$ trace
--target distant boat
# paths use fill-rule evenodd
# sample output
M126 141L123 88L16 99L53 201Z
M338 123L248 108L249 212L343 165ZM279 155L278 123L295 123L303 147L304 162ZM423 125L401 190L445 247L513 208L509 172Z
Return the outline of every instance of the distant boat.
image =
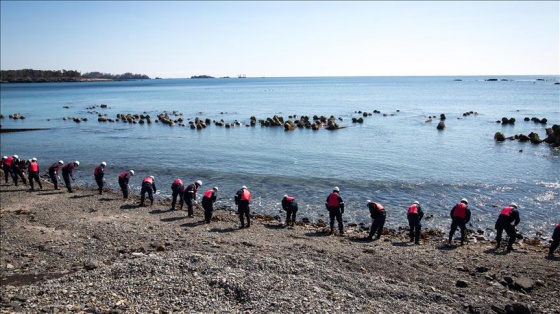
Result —
M244 74L238 74L238 78L246 78L246 75Z

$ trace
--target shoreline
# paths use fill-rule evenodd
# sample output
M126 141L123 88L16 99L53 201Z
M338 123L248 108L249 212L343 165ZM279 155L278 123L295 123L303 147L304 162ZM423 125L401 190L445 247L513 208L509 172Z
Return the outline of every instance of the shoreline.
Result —
M254 214L250 228L238 229L239 221L234 211L218 209L214 211L214 220L209 224L202 223L203 213L200 207L195 207L194 218L186 218L186 211L170 211L167 200L156 201L153 206L137 207L137 196L125 202L119 192L109 190L99 197L96 190L82 188L71 194L64 190L54 191L50 183L43 181L44 190L27 193L27 187L1 184L0 232L2 248L0 258L2 292L0 302L4 311L143 312L273 312L277 313L364 312L494 313L495 309L522 308L541 313L560 313L560 257L546 259L546 247L517 241L514 252L494 251L492 241L474 241L462 246L446 247L434 234L417 246L409 244L404 230L383 235L379 241L365 242L358 239L367 234L349 228L344 236L329 236L323 226L298 222L295 228L286 228L274 217Z

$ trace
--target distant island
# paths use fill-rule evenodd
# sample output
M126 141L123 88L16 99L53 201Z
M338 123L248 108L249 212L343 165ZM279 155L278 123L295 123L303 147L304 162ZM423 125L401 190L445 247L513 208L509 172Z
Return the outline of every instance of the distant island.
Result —
M100 81L121 81L130 80L151 79L147 75L139 74L134 74L129 72L115 75L106 73L96 72L90 72L83 74L74 70L45 70L23 69L18 70L0 70L0 83L26 83L49 82L77 82Z
M214 77L207 75L197 75L195 76L191 76L191 79L201 79L214 78Z

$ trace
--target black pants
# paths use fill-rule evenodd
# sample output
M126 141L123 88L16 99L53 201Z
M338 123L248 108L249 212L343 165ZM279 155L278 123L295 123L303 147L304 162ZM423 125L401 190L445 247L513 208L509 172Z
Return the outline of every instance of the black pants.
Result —
M123 198L128 199L129 190L128 185L128 184L124 182L125 181L119 178L119 185L123 194Z
M460 218L456 217L453 217L450 231L449 236L449 243L453 242L452 241L453 236L459 226L461 233L461 245L463 244L465 239L466 233L466 223L465 219Z
M102 195L104 182L103 181L103 177L99 177L97 176L96 175L95 180L98 186L99 194L100 195Z
M334 230L334 222L335 218L338 224L339 232L341 235L343 232L343 226L342 213L340 208L338 207L329 207L330 228L331 232L335 231Z
M49 171L49 176L51 180L54 185L55 190L58 190L58 178L55 172L53 171Z
M408 217L408 219L410 230L409 235L411 243L413 240L415 244L419 244L420 237L421 233L421 227L422 227L420 222L421 220L416 217L412 216L414 217Z
M205 221L206 223L210 223L212 219L213 213L213 204L211 201L209 202L202 201L202 205L204 209L204 213Z
M246 218L247 222L247 227L250 227L250 209L249 205L241 204L238 207L238 213L242 229L243 228L245 227L244 217Z
M499 247L501 243L503 230L504 231L505 230L509 238L507 248L511 250L516 239L516 234L515 227L508 222L505 222L498 220L495 225L495 228L497 231L496 239L497 243L497 247Z
M34 190L34 182L32 181L36 181L38 184L40 189L42 190L42 184L40 181L39 175L38 172L29 172L29 182L32 190Z
M194 212L193 209L193 200L188 196L183 195L184 203L187 205L188 209L188 214L187 212L188 217L193 217Z
M290 209L290 208L286 210L286 226L290 225L293 226L294 226L296 220L296 216L298 209Z
M143 184L141 190L141 195L140 204L143 205L144 205L145 196L146 192L148 195L148 199L150 199L152 205L154 200L153 195L153 189L151 184L146 184Z
M70 174L68 172L64 172L63 170L62 174L65 184L67 188L68 192L73 192L70 178Z
M3 165L3 169L4 173L5 183L8 183L8 176L13 177L11 166Z
M18 184L18 178L21 178L22 182L27 185L27 181L21 170L17 167L12 167L12 178L16 187Z
M181 210L183 206L183 200L182 185L180 186L172 186L172 201L171 205L172 209L175 209L176 201L177 201L177 197L179 197L179 202Z
M370 239L372 239L375 234L378 233L377 234L376 238L379 239L382 234L384 225L385 223L386 217L387 216L383 215L373 220L371 225L370 230L368 237Z
M552 240L553 238L553 241L550 248L549 253L551 255L553 254L555 250L559 247L560 243L560 227L556 227L553 233Z

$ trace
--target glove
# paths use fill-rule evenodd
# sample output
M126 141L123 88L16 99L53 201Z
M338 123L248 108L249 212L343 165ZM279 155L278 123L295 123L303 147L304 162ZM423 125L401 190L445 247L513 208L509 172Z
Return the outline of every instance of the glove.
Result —
M325 206L328 211L329 207L327 203L325 203Z
M342 214L344 214L344 208L342 208L341 211Z

